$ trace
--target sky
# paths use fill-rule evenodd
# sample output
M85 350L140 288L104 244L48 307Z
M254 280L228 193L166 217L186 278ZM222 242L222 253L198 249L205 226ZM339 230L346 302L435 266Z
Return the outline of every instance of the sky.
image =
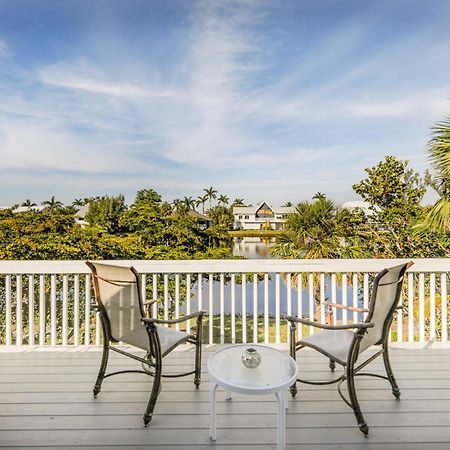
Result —
M432 125L450 115L450 1L395 0L370 2L335 0L242 0L238 1L154 0L39 0L0 0L0 206L20 203L29 198L37 204L53 196L69 205L75 198L123 193L131 203L138 189L153 188L167 200L202 195L204 189L213 186L220 194L254 203L265 200L272 204L308 200L319 190L338 203L358 199L351 186L366 177L363 169L374 166L388 154L410 161L410 166L422 173L429 167L426 148Z

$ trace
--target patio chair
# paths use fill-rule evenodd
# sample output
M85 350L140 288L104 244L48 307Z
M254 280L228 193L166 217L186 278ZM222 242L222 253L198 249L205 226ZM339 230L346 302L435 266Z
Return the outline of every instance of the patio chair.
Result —
M153 413L161 387L161 377L179 377L194 374L194 384L198 390L201 380L202 321L205 311L199 311L174 320L161 320L155 317L151 317L150 307L156 300L144 302L142 298L138 273L133 267L124 267L91 262L86 262L93 274L93 285L103 333L103 353L98 376L93 389L94 399L99 394L104 379L116 374L141 372L153 377L153 384L147 408L143 417L145 426L151 421ZM177 374L162 374L162 359L179 345L188 342L195 345L195 370ZM124 370L106 374L107 363L110 350L141 362L143 370ZM167 327L170 325L188 321L196 317L196 330L195 335ZM141 357L112 345L119 342L129 344L145 351L145 357Z
M389 359L388 344L389 329L393 319L394 313L398 306L404 273L413 263L411 262L382 270L375 277L368 309L351 307L333 304L328 304L328 308L337 308L368 313L364 322L345 325L339 325L323 324L291 316L286 317L290 324L290 355L296 360L296 352L305 347L309 347L328 357L330 361L329 368L334 372L336 362L344 367L344 374L337 378L330 381L310 381L298 378L297 382L316 385L324 385L338 383L338 392L346 404L352 408L360 430L367 438L369 427L365 421L359 405L356 393L354 376L367 375L388 380L391 384L392 392L396 399L400 399L400 391L394 376ZM373 373L359 372L367 365L382 354L387 376ZM313 326L323 330L300 340L296 341L296 327L297 323ZM382 346L379 350L360 364L356 366L359 355L373 345ZM347 384L349 399L345 397L341 390L341 385L345 380ZM294 398L297 392L296 382L291 388L291 393Z

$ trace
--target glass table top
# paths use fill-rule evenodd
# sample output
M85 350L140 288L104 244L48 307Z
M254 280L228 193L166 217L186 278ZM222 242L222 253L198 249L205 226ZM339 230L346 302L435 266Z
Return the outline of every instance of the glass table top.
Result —
M226 387L235 388L244 391L272 392L291 385L296 378L297 374L297 369L296 362L288 355L280 351L270 347L260 345L244 344L238 344L222 349L213 354L208 361L208 371L213 379ZM259 366L255 368L249 368L245 367L241 360L243 352L249 348L254 348L261 356L261 362Z

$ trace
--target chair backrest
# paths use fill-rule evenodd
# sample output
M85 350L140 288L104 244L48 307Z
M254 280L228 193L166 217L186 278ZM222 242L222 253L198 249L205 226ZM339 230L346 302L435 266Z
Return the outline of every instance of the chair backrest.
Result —
M402 283L405 271L413 263L406 263L383 270L375 276L369 307L369 311L366 318L366 322L373 322L375 327L367 329L367 333L363 337L360 344L360 351L363 351L373 345L381 344L387 338L390 326L401 295Z
M102 319L109 335L108 338L113 341L117 342L121 341L123 336L127 336L130 332L142 326L141 318L145 316L139 286L139 277L137 271L132 267L126 267L100 263L86 262L93 274L93 282L95 295Z

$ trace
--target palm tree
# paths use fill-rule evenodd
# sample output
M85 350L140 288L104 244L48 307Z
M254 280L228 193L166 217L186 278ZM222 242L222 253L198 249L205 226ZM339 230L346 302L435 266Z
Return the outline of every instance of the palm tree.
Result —
M208 199L208 197L206 194L202 196L198 196L197 200L196 201L196 206L202 205L202 214L204 214L204 206Z
M321 258L363 257L362 250L358 244L357 238L351 236L346 225L349 212L335 207L334 203L327 199L320 199L312 203L306 202L299 203L294 212L288 216L285 227L285 233L279 237L272 250L273 255L284 258L308 258L312 259Z
M195 208L195 203L196 203L194 199L191 196L187 197L186 195L182 201L182 202L188 210L194 210Z
M60 201L55 200L55 196L52 196L50 200L45 201L41 202L41 205L45 206L47 210L53 210L61 208L63 205L64 204Z
M292 202L289 201L287 202L282 206L285 207L291 207L293 206Z
M237 199L234 199L232 204L233 208L235 205L236 207L245 206L244 199L240 198L236 198Z
M217 198L217 191L212 187L211 187L207 189L204 189L209 200L209 209L211 210L212 205L211 204L211 200Z
M312 198L316 200L321 200L326 199L326 195L320 192L317 192Z
M224 205L228 204L229 200L229 197L225 195L220 195L218 199L219 203L220 204Z
M26 199L21 205L23 207L27 207L28 211L29 210L33 207L38 205L37 204L33 202L32 203L30 199Z
M86 202L82 199L76 199L72 202L72 206L76 208L80 208L84 206Z
M432 129L433 136L428 144L428 148L432 164L435 170L435 176L429 184L432 185L440 196L440 198L432 208L426 217L423 225L427 228L449 232L450 230L450 118L436 124Z

